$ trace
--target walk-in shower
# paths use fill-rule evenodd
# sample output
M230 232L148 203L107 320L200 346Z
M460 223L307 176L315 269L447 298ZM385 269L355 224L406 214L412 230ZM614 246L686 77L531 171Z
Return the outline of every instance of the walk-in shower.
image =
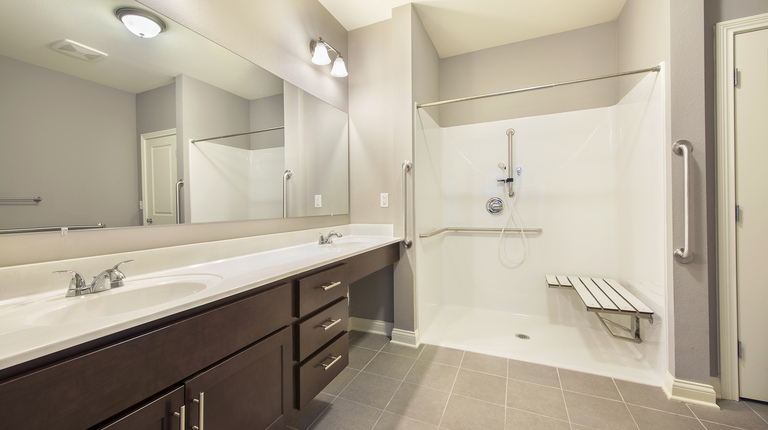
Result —
M654 67L632 73L648 73L614 106L487 122L442 127L425 108L561 85L557 84L419 105L415 112L414 185L414 245L417 262L418 329L424 342L650 383L659 384L666 365L665 303L666 275L666 159L663 75ZM635 344L611 338L572 291L548 289L545 279L547 273L615 278L655 310L654 323L642 322L643 344ZM485 207L491 198L503 198L504 210L493 215ZM600 77L561 83L570 84L605 78Z

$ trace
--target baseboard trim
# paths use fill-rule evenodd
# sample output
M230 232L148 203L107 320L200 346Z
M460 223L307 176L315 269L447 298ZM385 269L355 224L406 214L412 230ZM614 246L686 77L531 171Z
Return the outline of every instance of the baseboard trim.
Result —
M668 372L665 374L665 383L663 388L667 396L671 400L675 400L687 403L716 408L720 409L716 402L717 396L714 387L711 385L677 379Z
M418 347L420 342L420 338L418 330L413 331L409 331L400 329L392 329L391 342L393 343L413 347Z
M363 318L349 317L349 326L350 330L360 331L370 333L384 335L388 337L392 336L392 333L394 324L390 322L386 322L381 320L372 320Z

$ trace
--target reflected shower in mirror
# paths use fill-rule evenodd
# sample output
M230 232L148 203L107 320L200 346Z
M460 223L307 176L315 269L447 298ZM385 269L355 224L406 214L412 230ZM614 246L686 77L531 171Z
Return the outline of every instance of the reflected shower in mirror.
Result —
M31 0L23 2L4 2L0 7L0 110L3 156L0 162L0 198L43 197L41 202L0 201L0 230L32 227L106 224L111 227L240 220L280 218L286 203L291 217L348 213L346 114L289 85L291 98L285 98L283 80L163 16L168 29L153 39L142 39L128 32L113 12L120 7L147 8L131 0L70 0L66 2ZM302 148L325 129L298 130L308 122L295 114L300 111L309 118L321 118L325 111L334 111L339 119L322 123L340 127L329 135L344 136L343 150L335 144L323 154L316 141L311 148ZM293 168L297 181L289 184L290 198L297 202L283 202L283 172ZM311 179L317 163L324 162L332 179ZM327 183L322 190L298 184L305 180ZM320 209L305 204L320 193L323 200ZM299 139L288 144L287 136ZM301 162L286 165L295 158ZM81 58L70 55L74 50Z

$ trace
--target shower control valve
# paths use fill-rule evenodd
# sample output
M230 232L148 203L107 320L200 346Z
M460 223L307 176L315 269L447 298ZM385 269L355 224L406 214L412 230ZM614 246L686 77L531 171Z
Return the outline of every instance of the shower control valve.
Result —
M498 197L493 197L487 201L486 206L487 211L492 214L498 214L502 212L504 207L503 201Z

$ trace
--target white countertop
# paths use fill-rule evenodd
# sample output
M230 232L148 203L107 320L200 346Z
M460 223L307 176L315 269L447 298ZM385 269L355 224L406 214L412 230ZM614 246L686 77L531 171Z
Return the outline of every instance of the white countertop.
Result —
M129 269L124 270L127 276L125 286L108 291L76 297L65 298L66 282L59 289L0 301L0 369L4 369L21 363L181 312L268 284L278 280L398 242L400 238L385 236L346 235L330 245L309 243L149 273L131 277ZM159 285L151 297L158 297L165 302L155 305L144 303L131 307L129 298L139 290L146 291ZM184 286L188 291L180 293ZM164 296L164 291L172 294Z

